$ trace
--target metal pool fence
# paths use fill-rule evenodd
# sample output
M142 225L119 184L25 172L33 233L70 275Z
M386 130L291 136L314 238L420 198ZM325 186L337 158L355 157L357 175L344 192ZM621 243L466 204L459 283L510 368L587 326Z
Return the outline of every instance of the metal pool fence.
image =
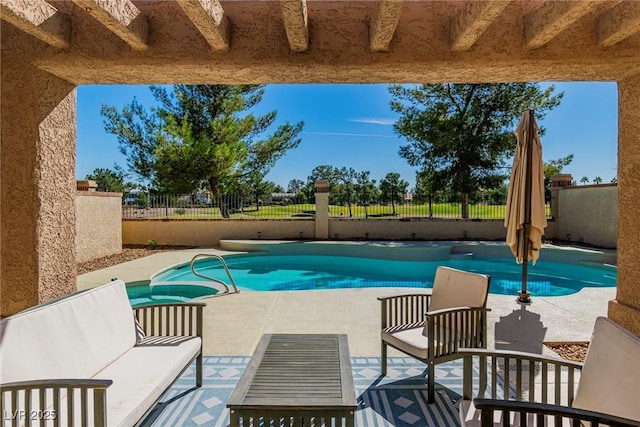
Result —
M290 218L314 218L316 210L315 200L308 200L302 195L284 193L256 201L255 198L232 195L222 197L220 201L196 195L173 195L147 194L125 197L123 207L123 219L219 219L224 218L243 219ZM438 202L426 203L404 202L400 203L382 202L374 202L366 204L353 203L329 204L329 216L335 218L372 219L433 218L462 219L462 203L455 201L441 201L445 200L457 200L454 196L442 198ZM505 212L505 205L478 202L469 204L468 219L503 219ZM547 204L547 215L551 213Z

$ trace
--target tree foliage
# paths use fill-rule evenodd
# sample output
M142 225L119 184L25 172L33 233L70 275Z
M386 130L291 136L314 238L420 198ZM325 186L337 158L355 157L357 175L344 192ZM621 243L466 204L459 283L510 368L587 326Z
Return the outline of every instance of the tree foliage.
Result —
M559 105L563 94L553 95L554 86L544 90L532 83L510 83L506 84L424 84L413 86L393 85L388 88L392 96L391 109L401 115L394 125L394 130L408 140L408 144L401 147L399 153L411 165L428 172L430 186L448 189L463 194L463 217L468 216L468 195L481 188L495 188L506 178L507 160L514 153L516 142L514 131L523 111L530 107L535 109L538 120L542 119L549 110Z
M380 187L381 197L382 201L391 202L392 206L392 214L396 216L396 203L403 201L408 192L409 183L406 181L400 178L400 173L392 172L387 174L380 182L379 189Z
M221 197L245 179L256 183L256 177L264 177L277 160L301 142L298 137L303 125L302 121L292 125L287 122L269 133L275 123L277 112L272 111L262 115L255 115L249 111L261 101L264 94L264 87L260 85L175 85L171 94L161 87L152 86L151 91L159 106L147 110L135 99L119 111L113 106L103 105L101 113L104 117L105 130L117 136L121 152L127 157L128 167L140 177L151 182L154 187L163 192L188 193L206 185L224 209Z
M125 182L125 173L117 168L115 170L99 168L96 168L91 174L87 175L84 179L96 181L97 187L97 191L102 192L114 192L125 193L135 187L134 183Z

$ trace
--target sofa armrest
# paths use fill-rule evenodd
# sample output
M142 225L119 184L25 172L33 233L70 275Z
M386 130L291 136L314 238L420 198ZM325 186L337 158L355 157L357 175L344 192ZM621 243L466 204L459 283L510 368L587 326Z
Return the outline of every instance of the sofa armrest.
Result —
M202 338L203 332L203 309L207 303L199 302L187 302L185 303L156 304L137 307L133 309L136 318L143 329L148 336L197 336Z
M474 360L478 360L477 391L477 396L483 398L488 396L493 399L504 398L512 400L571 405L573 400L575 389L583 364L564 359L544 356L537 354L513 351L503 351L476 349L460 349L459 353L463 356L464 363L463 372L463 398L470 401L473 397L474 381L473 365Z
M494 411L502 411L502 419L509 419L509 413L513 413L520 414L520 417L527 417L528 413L536 416L536 421L534 425L541 426L548 425L544 419L548 417L555 417L554 425L566 425L562 420L571 420L575 426L579 421L593 425L626 426L633 426L640 427L640 421L623 418L612 415L580 409L557 405L527 402L523 402L488 399L474 399L475 408L481 411L481 426L494 426ZM521 421L519 425L527 425L527 423Z
M377 298L381 303L381 328L383 329L404 324L417 323L425 321L425 314L428 308L432 294L405 294L394 296Z
M103 427L107 425L107 401L106 390L114 381L104 379L48 379L16 382L1 384L0 412L19 424L24 421L25 425L30 425L34 422L41 424L62 419L79 421L81 425L93 425L97 427ZM93 418L88 414L93 411Z

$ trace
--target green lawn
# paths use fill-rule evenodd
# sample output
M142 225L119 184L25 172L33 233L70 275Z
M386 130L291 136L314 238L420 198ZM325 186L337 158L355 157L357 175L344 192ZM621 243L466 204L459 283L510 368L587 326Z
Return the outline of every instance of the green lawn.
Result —
M351 206L351 214L348 206L329 205L329 211L330 217L355 218L386 218L419 217L448 218L454 219L461 218L461 205L453 203L433 203L430 212L428 204L419 205L405 204L395 206L395 216L391 205ZM296 218L313 217L315 213L315 204L293 204L291 205L276 205L244 208L241 212L234 212L230 218ZM219 208L207 207L200 208L160 208L144 210L135 210L128 208L124 213L124 218L151 218L194 219L222 218ZM469 205L469 219L504 219L505 205ZM547 217L550 213L550 208L547 204Z

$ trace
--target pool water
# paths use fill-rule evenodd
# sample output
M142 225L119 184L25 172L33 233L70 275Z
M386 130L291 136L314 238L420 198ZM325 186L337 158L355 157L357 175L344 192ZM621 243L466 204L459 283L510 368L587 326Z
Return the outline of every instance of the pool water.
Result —
M185 302L204 297L208 297L215 294L216 290L206 286L190 285L183 285L177 284L175 285L167 285L150 287L149 285L127 286L127 293L132 307L138 307L144 305L167 303L174 303Z
M424 261L405 261L339 256L305 255L276 255L250 254L224 257L238 288L258 291L268 291L384 287L431 288L436 268L442 265L468 271L492 275L490 292L496 294L515 295L521 288L522 266L515 263L514 258L482 258L466 257L459 259ZM592 265L572 264L540 261L534 266L529 265L527 287L536 296L556 296L572 294L585 287L612 287L616 285L617 272L615 267L597 267ZM204 280L193 275L188 264L159 273L153 277L152 283L184 283ZM196 263L197 271L224 281L228 280L219 262L212 259L206 259Z

